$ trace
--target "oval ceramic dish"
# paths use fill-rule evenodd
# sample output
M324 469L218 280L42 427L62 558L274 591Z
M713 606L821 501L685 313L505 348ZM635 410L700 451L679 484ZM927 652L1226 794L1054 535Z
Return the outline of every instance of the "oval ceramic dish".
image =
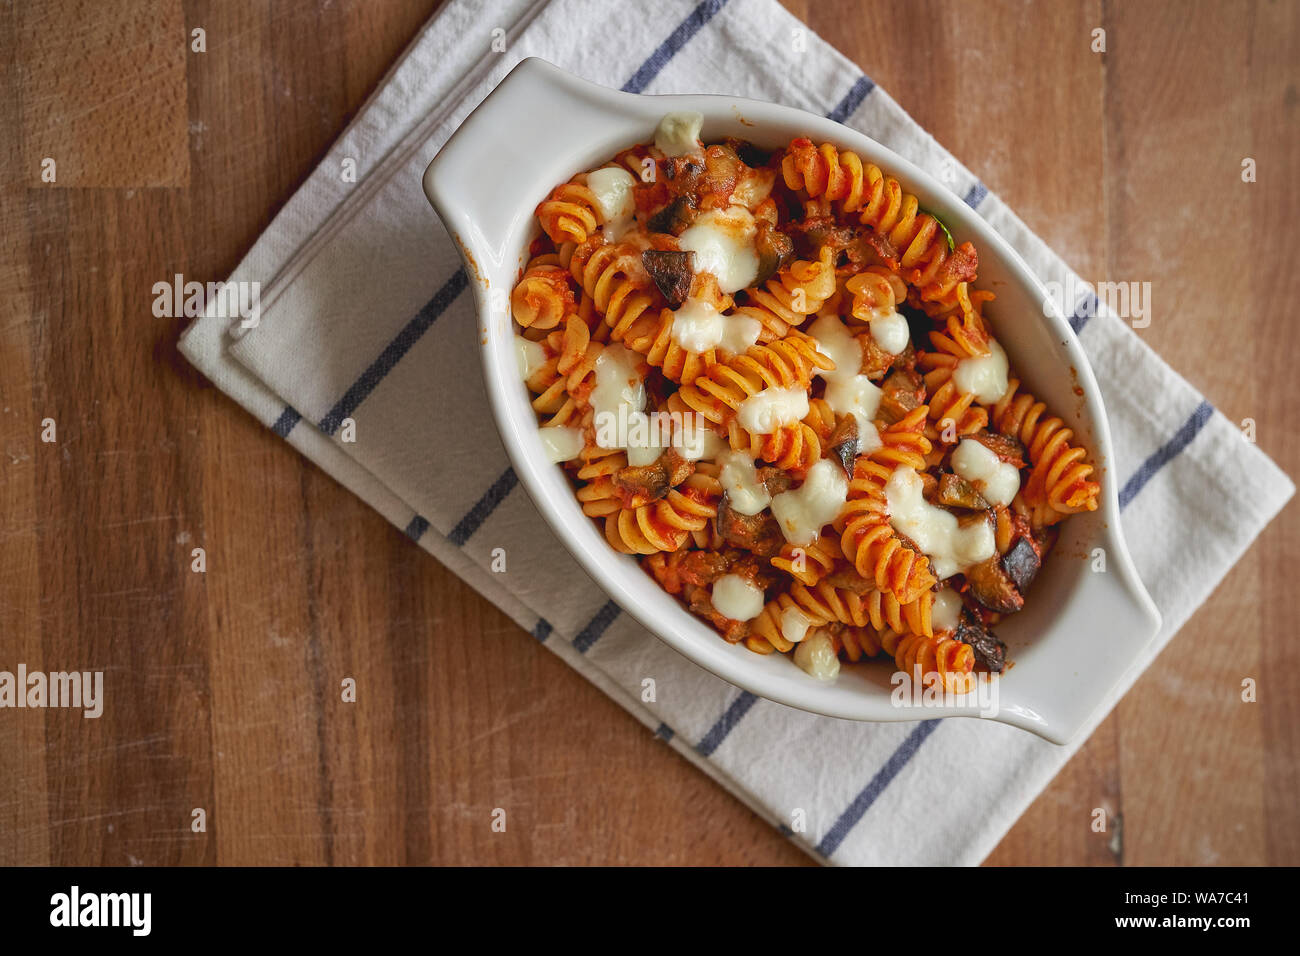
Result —
M622 148L651 139L658 120L669 111L696 110L705 116L702 138L707 144L731 135L773 149L799 136L853 150L896 177L948 226L957 243L971 239L980 252L980 286L997 292L989 320L1027 387L1067 422L1093 457L1102 486L1100 510L1071 517L1029 593L1025 609L996 627L1014 664L1000 679L997 719L1064 744L1085 724L1159 629L1158 613L1136 574L1121 535L1110 436L1097 384L1075 335L1048 297L1025 263L989 225L935 179L876 142L828 119L784 106L714 95L645 96L612 91L583 81L540 59L524 59L453 135L426 170L423 188L461 251L476 298L484 375L495 418L516 473L553 530L590 576L625 610L670 646L709 671L757 695L811 712L854 720L884 721L977 715L978 705L918 709L894 706L888 664L846 666L832 684L815 681L782 655L762 656L727 642L668 595L630 558L613 552L595 523L583 515L563 470L546 459L529 396L517 370L508 297L538 230L533 211L553 186L602 163ZM1091 553L1104 549L1105 572L1094 572Z

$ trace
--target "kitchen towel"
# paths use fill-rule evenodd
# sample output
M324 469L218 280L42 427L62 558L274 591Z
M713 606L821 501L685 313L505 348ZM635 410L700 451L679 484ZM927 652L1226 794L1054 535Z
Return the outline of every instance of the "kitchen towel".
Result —
M509 614L521 626L630 711L657 735L821 861L839 864L977 864L1096 726L1061 748L999 723L962 719L872 725L814 716L743 693L679 656L622 613L578 568L523 493L497 439L479 370L472 295L456 252L421 191L421 173L449 135L522 57L539 56L603 85L644 93L715 92L773 101L823 114L865 133L938 176L1007 238L1042 279L1076 289L1067 265L861 71L771 0L715 0L612 5L591 0L450 0L425 27L333 148L242 261L229 281L261 283L261 315L255 327L212 306L182 334L181 351L218 386ZM1141 664L1149 663L1295 490L1288 477L1093 296L1072 304L1072 324L1091 360L1110 418L1124 527L1137 567L1165 619ZM659 701L640 701L642 676L655 675ZM508 573L491 572L493 549L506 547ZM1107 713L1137 674L1107 700Z

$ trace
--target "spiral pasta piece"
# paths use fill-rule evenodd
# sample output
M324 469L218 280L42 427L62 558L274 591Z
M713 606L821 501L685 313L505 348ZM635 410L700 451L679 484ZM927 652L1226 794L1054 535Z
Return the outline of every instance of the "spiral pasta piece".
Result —
M978 404L972 394L961 391L952 379L959 361L955 356L941 352L924 352L917 356L917 365L923 372L923 378L929 398L929 415L936 425L936 435L945 435L944 444L953 444L962 437L977 433L989 424L989 412L985 407Z
M792 327L800 326L836 292L836 279L831 250L826 249L817 261L800 260L781 270L762 287L750 291L746 304L736 309L734 313L757 319L761 325L760 342L768 342L786 336Z
M777 599L767 603L758 617L751 621L747 637L744 642L747 648L757 653L768 654L774 652L787 653L794 648L795 643L786 637L783 628L782 617L787 607L794 606L788 595L782 594ZM809 628L826 623L825 619L819 620L811 620L807 622Z
M779 427L771 434L760 434L747 431L733 418L727 424L726 439L730 450L746 452L753 458L769 462L782 469L797 473L803 473L822 457L822 446L816 432L809 426L801 422Z
M895 665L901 671L919 680L924 687L938 682L948 692L960 694L968 692L973 685L974 651L970 645L947 637L928 637L916 634L909 634L899 637L894 651Z
M832 436L838 423L839 419L825 399L821 397L809 399L809 413L802 422L809 426L821 443L827 442Z
M954 374L961 360L990 355L990 337L982 319L967 300L962 315L950 315L944 331L932 331L928 334L935 351L919 353L916 364L924 373L924 383L930 399L930 417L937 425L939 434L949 433L944 444L951 444L964 436L971 435L987 427L989 419L988 409L977 402L975 396L959 389L954 380Z
M574 180L556 187L537 207L536 215L543 231L555 243L569 242L580 243L585 241L601 222L598 204L595 196L584 183Z
M1069 514L1097 510L1100 490L1098 482L1089 479L1095 469L1087 460L1087 451L1070 443L1073 433L1058 416L1045 416L1046 406L1031 394L1020 390L1020 380L1011 377L1006 394L993 406L992 419L995 428L1004 435L1017 439L1025 446L1032 469L1029 479L1021 489L1022 500L1033 509L1032 523L1039 527L1057 522Z
M961 358L989 355L989 342L991 337L980 310L981 303L992 298L992 293L972 293L963 281L956 290L957 309L943 316L934 315L944 320L945 326L944 341L936 342L932 334L932 340L938 349Z
M649 503L646 499L629 502L614 479L618 472L627 467L626 455L620 454L587 463L579 469L579 477L585 476L586 483L576 490L576 497L585 515L595 518L606 518L627 508L634 509Z
M541 413L551 413L566 399L564 379L558 370L562 345L562 331L554 330L531 340L543 351L544 361L530 369L524 380L526 386L535 397L532 402L534 409Z
M665 307L657 317L648 315L624 335L623 344L634 351L644 355L648 364L661 370L668 379L678 384L689 384L708 372L718 361L718 353L712 349L702 353L691 352L672 338L674 313Z
M799 582L792 585L789 594L790 601L811 617L823 622L834 621L857 627L874 627L878 632L886 629L928 635L932 634L932 612L934 591L925 590L913 601L901 604L893 594L874 588L861 592L843 588L837 588L825 580L811 587Z
M926 405L911 411L896 423L880 431L881 447L870 454L872 460L890 468L907 466L920 471L925 467L925 456L931 451L931 444L923 432L927 411Z
M874 582L879 589L890 592L902 605L914 601L936 583L927 558L903 542L890 525L885 487L895 468L922 465L931 445L922 432L928 409L923 405L880 433L883 447L857 460L846 503L835 525L841 534L841 547L844 555L860 576Z
M665 498L647 505L620 509L605 516L605 537L617 551L627 554L648 554L678 550L691 533L705 529L710 519L716 517L721 491L716 479L701 475L692 475L678 488L671 489Z
M522 328L553 329L569 314L575 310L576 298L567 273L551 256L530 261L522 277L511 293L512 315Z
M628 245L604 243L603 237L596 235L568 250L562 250L561 255L567 256L569 272L592 302L609 327L611 341L622 342L637 320L654 305L655 297L647 288L649 284L636 249Z
M882 650L880 634L871 627L843 627L831 634L836 653L843 655L851 664L878 655Z
M833 536L822 534L814 541L805 547L786 545L777 556L770 559L773 566L784 571L797 581L807 585L815 584L833 570L843 555L838 542Z
M749 650L762 654L776 652L787 653L795 648L797 642L790 640L784 627L787 616L793 613L804 640L823 628L830 638L836 655L843 654L852 663L878 654L881 648L878 633L870 626L854 626L837 623L833 617L806 611L799 606L789 594L780 594L778 598L767 603L758 617L751 622L745 644Z
M859 322L867 323L872 319L893 312L897 303L906 298L906 287L897 275L882 267L871 267L847 279L845 283L845 291L851 298L850 316Z
M664 307L657 315L648 311L623 333L623 344L644 356L652 367L659 368L669 380L679 384L690 384L707 372L720 360L720 353L714 349L696 353L682 346L673 336L675 313ZM707 302L719 313L724 313L732 307L734 300L718 291L716 278L706 272L693 283L691 292L692 298Z
M590 393L594 385L596 362L603 348L602 344L592 341L589 328L578 315L573 314L566 319L564 328L554 330L546 337L544 347L551 355L531 381L548 382L531 404L541 417L543 426L576 426L581 424L582 413L588 403Z
M817 350L817 343L808 336L794 333L782 339L754 346L745 353L715 366L689 386L684 386L676 394L686 407L703 415L709 422L722 426L734 417L742 402L767 388L809 387L814 370L833 369L834 365L826 356Z

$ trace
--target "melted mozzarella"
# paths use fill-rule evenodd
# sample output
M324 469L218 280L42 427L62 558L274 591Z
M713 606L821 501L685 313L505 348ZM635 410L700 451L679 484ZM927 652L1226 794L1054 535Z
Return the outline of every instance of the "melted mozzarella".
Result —
M732 293L751 285L758 276L759 260L754 244L757 229L752 215L744 207L732 206L724 210L711 210L700 215L679 237L679 249L695 252L694 264L696 272L710 272L716 277L720 291Z
M795 663L809 675L821 681L831 681L839 674L840 664L829 636L822 631L818 631L799 644L794 653Z
M787 388L769 387L758 392L741 402L737 409L737 420L742 427L751 433L764 435L771 434L783 426L799 422L809 414L808 394L802 387Z
M873 423L864 427L860 427L858 438L858 454L867 454L880 448L883 444L878 431Z
M858 453L865 454L882 447L874 422L883 393L867 376L861 374L862 358L862 347L847 327L834 315L827 315L817 319L807 330L818 342L818 350L835 363L835 370L816 372L828 382L824 398L837 415L853 415L858 425L859 442Z
M990 503L1005 505L1012 501L1020 487L1020 472L1014 465L1004 462L991 450L977 440L964 438L952 453L951 460L953 470L963 478L972 483Z
M916 471L909 467L897 467L885 487L891 525L896 531L906 536L930 558L935 576L942 580L990 557L995 553L994 531L990 522L982 520L961 528L955 514L930 504L923 496L923 483Z
M741 621L748 621L758 616L762 611L764 604L764 592L746 578L736 574L727 574L717 579L712 586L711 599L714 609L725 617Z
M701 151L700 135L703 121L703 114L693 111L679 111L666 113L660 121L655 131L654 146L669 157L677 157Z
M597 444L608 449L625 447L610 437L611 433L616 436L619 429L628 427L633 415L643 411L646 398L644 385L638 368L639 356L620 345L608 345L602 351L595 364L596 383L590 397L597 434Z
M829 379L833 377L843 377L860 374L862 362L862 350L860 345L846 326L834 315L826 315L817 319L806 330L818 342L818 351L832 360L835 364L835 369L831 371L822 371L818 373Z
M851 414L858 423L858 454L865 454L880 448L882 443L873 421L881 399L881 390L864 375L856 375L846 380L833 380L828 382L824 397L834 412L840 415Z
M906 318L891 308L887 314L871 317L870 322L871 334L877 345L886 352L896 355L902 352L910 341L910 331Z
M878 347L887 352L896 355L903 351L910 340L910 331L906 318L899 314L893 304L891 296L889 305L878 305L874 308L861 311L855 310L854 315L868 320L872 337Z
M798 546L806 546L815 540L823 527L838 516L847 498L848 484L840 466L826 459L821 459L812 465L803 484L798 488L777 495L772 499L771 508L787 541Z
M788 641L796 644L802 642L807 636L807 632L816 622L813 618L797 606L791 605L783 610L780 619L780 628L782 636Z
M633 431L634 437L629 439L626 450L628 465L635 467L647 466L656 462L664 450L664 446L657 441L655 435L640 437L639 433ZM634 424L633 428L638 427Z
M671 334L674 341L689 352L700 353L717 348L733 354L742 354L757 342L762 329L761 323L757 319L742 315L724 315L718 312L710 301L689 297L674 313Z
M627 453L628 464L635 467L653 464L667 448L673 445L673 419L663 412L650 415L640 411L628 411L627 416L627 428L623 440Z
M587 174L587 186L595 196L607 239L617 239L627 230L635 215L635 204L633 190L635 181L629 171L621 167L606 167Z
M760 168L742 172L730 197L730 204L743 206L752 211L764 200L768 197L774 185L776 176L775 170Z
M557 463L571 460L577 457L584 448L584 440L582 431L576 428L560 426L538 428L544 449L550 461Z
M975 396L982 404L992 404L1001 399L1008 389L1008 358L999 344L990 337L988 344L991 352L988 356L966 358L959 362L953 372L952 379L958 390Z
M730 508L743 515L756 515L772 502L771 495L759 480L753 458L748 453L740 451L726 451L717 456L716 460L720 467L719 479L727 494Z
M942 588L935 595L931 613L932 626L935 631L955 629L959 622L963 603L959 594L951 588Z
M546 363L545 349L539 343L528 340L517 334L514 336L515 346L515 355L520 377L525 380L529 378Z
M675 425L672 446L685 460L696 461L703 459L715 459L728 449L728 445L709 425L703 416L697 414L686 416Z

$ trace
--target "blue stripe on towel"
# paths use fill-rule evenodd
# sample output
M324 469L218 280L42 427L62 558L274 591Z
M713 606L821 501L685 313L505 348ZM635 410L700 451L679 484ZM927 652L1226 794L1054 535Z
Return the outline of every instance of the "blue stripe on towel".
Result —
M977 209L978 207L988 195L988 188L981 183L977 181L968 191L963 198L963 202L973 209Z
M1087 292L1081 299L1069 320L1070 326L1077 335L1096 314L1098 307L1098 300L1093 293Z
M463 547L470 538L517 484L518 480L513 468L508 467L452 530L449 540L458 547Z
M1121 489L1119 495L1119 502L1121 510L1125 509L1155 475L1167 464L1181 453L1194 439L1211 417L1214 410L1208 401L1202 400L1191 416L1179 429L1169 441L1158 449L1144 461L1135 474L1131 476Z
M691 13L645 61L623 86L621 91L640 94L659 74L677 52L726 5L727 0L703 0Z
M936 719L919 723L835 822L815 849L823 857L829 858L893 779L898 775L941 721Z
M415 514L404 530L405 535L413 541L418 542L430 525L429 521L421 515Z
M830 112L826 114L827 118L839 123L843 123L855 112L865 99L875 88L875 84L868 76L862 75L853 85L845 96Z
M757 696L747 691L743 690L705 735L695 749L701 756L710 757L724 741L730 732L734 728L757 701Z
M606 602L592 619L573 640L573 647L581 653L585 654L621 613L621 609L611 600Z
M406 325L320 422L319 428L324 434L333 436L345 418L350 416L365 399L446 309L468 286L468 277L464 269L460 267L435 294L431 300Z
M287 438L289 434L301 419L301 414L291 406L287 405L271 427L274 433L283 438Z

